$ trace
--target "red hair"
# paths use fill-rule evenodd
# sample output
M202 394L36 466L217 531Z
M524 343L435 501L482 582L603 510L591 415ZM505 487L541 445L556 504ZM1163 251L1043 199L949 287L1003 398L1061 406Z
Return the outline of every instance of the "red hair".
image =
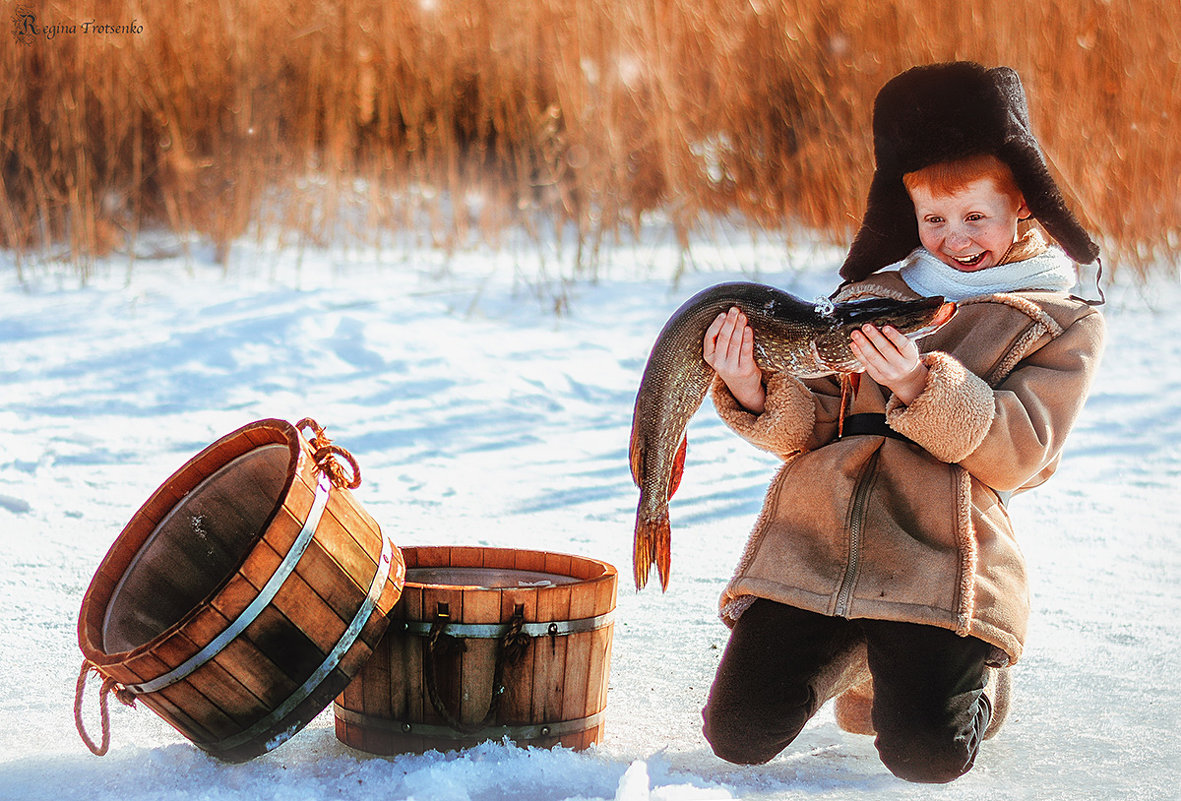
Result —
M931 193L941 195L953 195L970 182L986 177L992 179L997 189L1017 203L1023 201L1023 194L1017 185L1010 167L993 154L980 154L952 161L939 162L906 174L902 178L908 192L919 186L924 187Z

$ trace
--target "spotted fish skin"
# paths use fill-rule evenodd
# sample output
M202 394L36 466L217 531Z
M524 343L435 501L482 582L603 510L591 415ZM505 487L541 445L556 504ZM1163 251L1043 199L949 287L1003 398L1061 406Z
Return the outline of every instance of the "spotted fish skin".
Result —
M684 433L690 419L699 408L716 372L703 359L702 346L706 329L718 315L736 306L745 314L754 334L754 359L764 372L786 372L800 378L816 378L837 373L851 373L861 369L849 346L851 332L870 322L876 326L890 325L912 339L929 334L952 318L956 307L941 297L901 300L876 298L846 302L809 302L767 285L750 282L730 282L709 287L689 299L671 316L656 339L645 368L635 402L629 452L632 476L640 491L634 542L634 571L637 590L646 584L651 566L656 564L663 589L667 589L671 557L671 535L667 504L679 482L685 451Z

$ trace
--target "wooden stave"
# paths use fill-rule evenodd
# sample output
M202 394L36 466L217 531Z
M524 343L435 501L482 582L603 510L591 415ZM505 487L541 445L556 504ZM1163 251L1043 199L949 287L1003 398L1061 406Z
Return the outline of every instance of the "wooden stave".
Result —
M291 424L281 420L260 420L222 438L185 463L144 504L111 547L87 592L79 618L79 643L87 660L103 674L126 686L154 679L204 647L257 595L269 562L275 562L291 545L307 517L320 482L311 447ZM241 761L265 752L277 735L294 733L322 711L368 660L388 624L390 612L399 598L406 569L399 550L391 544L389 573L364 624L337 664L299 705L249 741L224 749L220 744L248 729L290 694L306 671L290 676L288 651L262 641L303 637L313 645L301 649L305 667L341 641L318 631L324 620L337 619L337 635L363 604L376 575L383 538L379 527L345 488L331 487L322 516L305 551L271 603L226 648L185 677L164 688L135 696L196 745L227 761ZM294 452L283 494L241 564L183 618L150 640L126 652L107 654L101 647L101 620L117 580L111 576L127 566L169 509L204 478L243 453L270 442L286 444ZM320 596L312 575L336 570L332 587L343 582L347 587L329 602ZM339 600L355 597L355 603L339 608Z
M408 580L388 630L373 658L337 699L335 707L336 734L340 742L366 752L385 755L471 747L488 738L467 737L453 730L444 736L421 735L415 726L434 728L447 725L432 707L421 684L426 639L402 634L400 622L426 620L423 603L448 602L456 623L505 624L517 603L524 603L526 621L572 619L575 611L588 617L614 613L617 584L616 569L600 560L548 552L463 546L407 546L402 549L408 568L434 566L517 568L570 575L580 579L577 584L543 588L510 588L487 590L440 585L424 585ZM553 638L550 655L541 657L551 687L545 698L534 698L538 637L531 641L521 664L505 667L506 700L502 700L497 718L517 729L544 724L588 720L586 728L564 732L559 736L539 736L517 741L520 746L586 748L602 739L609 673L613 622L595 630ZM466 640L460 674L472 667L486 675L495 640ZM583 689L570 700L565 694L566 653L574 643L575 658L590 657ZM463 682L458 680L439 690L453 709ZM391 729L390 720L410 722L412 731L408 733ZM528 699L520 696L526 675L529 683ZM473 644L482 645L482 652L469 660ZM473 699L488 697L478 690L467 694ZM498 606L487 602L490 595L500 596ZM570 605L576 587L580 600ZM462 719L471 721L470 707ZM355 720L369 715L368 724Z

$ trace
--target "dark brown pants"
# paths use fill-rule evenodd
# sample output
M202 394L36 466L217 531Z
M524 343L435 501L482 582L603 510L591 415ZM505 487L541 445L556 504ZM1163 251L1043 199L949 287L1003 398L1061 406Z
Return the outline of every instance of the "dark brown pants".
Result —
M883 763L897 776L915 782L948 782L971 769L992 711L985 694L985 661L993 649L983 641L936 627L900 622L829 617L759 598L735 624L703 712L705 735L718 757L740 764L756 764L768 761L789 745L832 692L839 672L832 667L864 645L874 686L873 723L877 733L875 744Z

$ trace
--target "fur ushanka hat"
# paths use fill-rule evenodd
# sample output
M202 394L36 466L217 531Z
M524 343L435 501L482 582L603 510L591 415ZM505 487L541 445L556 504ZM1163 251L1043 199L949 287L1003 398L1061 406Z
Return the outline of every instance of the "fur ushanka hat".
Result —
M839 274L847 281L859 280L905 257L920 244L914 207L902 180L904 174L933 164L981 154L993 154L1010 167L1031 213L1076 263L1089 264L1095 261L1100 250L1067 207L1030 129L1027 103L1019 75L1008 66L989 69L972 62L954 62L914 67L889 80L878 93L873 110L873 131L876 167L869 190L865 217Z

